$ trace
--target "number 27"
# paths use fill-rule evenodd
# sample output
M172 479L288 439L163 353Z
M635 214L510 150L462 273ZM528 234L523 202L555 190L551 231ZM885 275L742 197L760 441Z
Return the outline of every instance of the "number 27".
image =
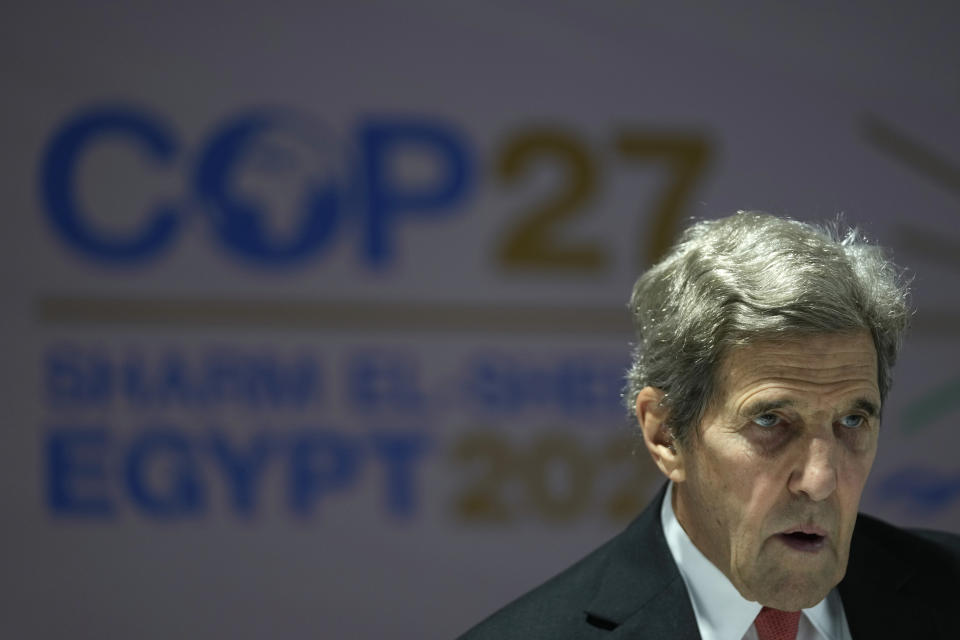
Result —
M609 254L602 246L587 242L571 243L558 240L563 224L588 213L588 206L597 189L597 166L586 146L571 134L557 130L539 130L525 133L511 139L498 159L496 174L508 185L516 183L540 164L559 165L564 177L553 192L531 206L508 231L498 253L500 263L509 269L599 272L609 265ZM649 229L642 229L638 241L638 268L657 261L671 244L692 191L708 166L712 149L709 139L700 134L633 131L625 131L617 135L615 144L618 155L626 160L644 162L660 161L668 166L670 179L655 201Z

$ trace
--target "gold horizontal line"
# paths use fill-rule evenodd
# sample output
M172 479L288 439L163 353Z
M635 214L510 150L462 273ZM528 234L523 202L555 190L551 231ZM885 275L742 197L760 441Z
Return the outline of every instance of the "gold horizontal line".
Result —
M547 306L483 305L445 303L267 300L178 298L128 298L85 296L50 296L37 299L35 311L39 322L46 325L71 326L102 326L267 328L337 329L359 331L437 331L499 333L585 334L590 335L615 334L629 337L631 330L627 309Z
M51 296L37 299L36 316L40 324L58 326L102 326L335 329L366 332L379 331L436 331L490 333L607 335L631 336L629 313L624 309L593 307L494 305L480 305L445 303L326 301L165 298L124 298L89 296ZM939 339L960 337L960 311L931 310L918 313L913 319L911 333L917 339Z

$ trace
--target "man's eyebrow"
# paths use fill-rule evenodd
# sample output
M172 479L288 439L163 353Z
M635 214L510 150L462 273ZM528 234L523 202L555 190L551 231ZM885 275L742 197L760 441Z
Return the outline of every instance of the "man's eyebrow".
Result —
M876 403L864 397L856 399L853 404L854 408L865 412L868 416L873 417L879 415L879 408Z
M759 400L746 405L741 409L740 414L746 417L758 416L768 412L786 407L794 406L794 401L789 399L780 399L776 400Z

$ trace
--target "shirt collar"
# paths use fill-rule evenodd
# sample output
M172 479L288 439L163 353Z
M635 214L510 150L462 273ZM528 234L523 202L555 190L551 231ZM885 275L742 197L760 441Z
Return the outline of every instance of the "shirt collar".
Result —
M692 542L677 519L672 504L673 483L669 482L661 507L661 523L668 546L690 596L700 633L703 638L741 638L749 630L761 608L761 604L744 599L728 579ZM844 615L838 593L834 588L826 598L813 607L802 610L810 622L827 640L839 640L844 637L841 625L845 624Z

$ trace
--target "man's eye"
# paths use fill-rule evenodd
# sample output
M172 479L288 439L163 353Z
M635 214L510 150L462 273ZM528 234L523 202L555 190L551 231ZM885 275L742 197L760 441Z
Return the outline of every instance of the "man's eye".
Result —
M753 419L753 422L759 426L766 428L769 428L775 426L779 423L780 419L777 415L773 414L763 414L758 416Z
M843 417L840 422L844 427L851 428L856 428L862 426L864 422L864 417L860 415L855 414L851 414Z

